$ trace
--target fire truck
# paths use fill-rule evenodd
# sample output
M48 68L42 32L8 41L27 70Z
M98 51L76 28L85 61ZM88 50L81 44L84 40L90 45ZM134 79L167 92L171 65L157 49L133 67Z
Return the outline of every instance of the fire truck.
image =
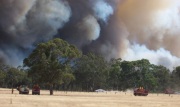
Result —
M134 95L137 96L147 96L148 94L148 90L147 90L142 87L138 88L135 88L134 91Z

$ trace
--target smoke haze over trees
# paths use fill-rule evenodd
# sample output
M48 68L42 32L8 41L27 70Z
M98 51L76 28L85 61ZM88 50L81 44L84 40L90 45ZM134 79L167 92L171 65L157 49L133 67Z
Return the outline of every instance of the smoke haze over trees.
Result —
M144 58L149 60L152 64L163 65L173 71L173 67L179 66L180 60L179 42L180 40L179 33L180 35L180 4L179 0L107 0L1 0L0 3L0 62L15 66L22 64L23 59L28 56L38 43L50 40L56 37L61 38L76 46L84 53L92 52L103 56L106 60L110 60L112 58L121 58L125 60L136 60Z

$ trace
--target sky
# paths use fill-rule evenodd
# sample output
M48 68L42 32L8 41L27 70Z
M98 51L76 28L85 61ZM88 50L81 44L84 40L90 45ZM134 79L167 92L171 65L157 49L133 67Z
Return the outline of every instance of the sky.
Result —
M165 66L171 70L175 67L180 65L180 52L179 48L180 42L180 0L1 0L0 3L0 62L14 66L22 64L24 58L26 58L32 51L37 43L45 42L54 38L60 38L78 47L78 49L84 53L92 52L103 55L106 60L110 60L112 58L121 58L129 61L143 59L141 58L147 59L153 64Z

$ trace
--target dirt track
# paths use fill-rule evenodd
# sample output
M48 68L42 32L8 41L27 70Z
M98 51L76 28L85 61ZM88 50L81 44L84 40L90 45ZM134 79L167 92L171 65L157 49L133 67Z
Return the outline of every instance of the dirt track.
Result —
M31 95L31 92L30 95L19 95L17 91L15 89L14 94L11 94L11 90L4 89L0 89L0 107L180 107L180 95L169 95L171 96L164 94L150 94L146 97L142 96L133 96L133 94L129 92L129 93L120 92L116 93L115 92L99 93L94 92L90 93L80 92L60 92L55 91L53 96L49 96L49 91L41 91L41 95Z

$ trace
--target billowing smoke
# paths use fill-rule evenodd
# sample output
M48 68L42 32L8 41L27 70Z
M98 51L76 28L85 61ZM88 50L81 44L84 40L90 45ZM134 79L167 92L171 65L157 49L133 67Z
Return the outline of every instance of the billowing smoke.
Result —
M120 20L124 23L127 30L129 34L127 38L129 42L128 49L128 54L125 55L126 59L132 60L133 59L146 58L148 59L155 64L161 64L167 67L172 69L173 66L177 66L180 61L179 56L180 58L179 44L180 46L180 35L179 37L180 31L180 1L178 0L146 0L125 0L119 7L118 15L119 15Z
M0 3L0 62L13 65L15 66L21 64L23 59L30 53L36 44L56 37L61 38L78 47L83 53L92 52L103 55L108 61L112 58L120 58L127 60L135 60L143 58L149 59L151 63L163 65L171 69L175 66L177 66L180 61L180 53L179 49L180 41L180 4L179 0L1 0Z
M111 6L105 2L101 0L98 1L98 0L94 2L93 3L93 10L95 13L96 17L103 20L103 21L107 21L109 17L109 16L113 14L113 10L112 6Z
M144 58L149 59L150 62L154 64L159 65L159 64L164 66L170 69L171 70L173 70L173 67L179 66L180 60L180 58L177 57L172 55L171 53L163 48L161 48L157 50L152 50L148 49L145 45L141 45L137 44L135 45L131 45L127 50L127 52L125 56L124 55L124 59L132 61L130 60L136 60Z
M61 0L1 0L0 3L0 45L1 59L6 59L5 62L14 65L21 63L24 57L30 52L33 47L33 44L37 43L40 41L45 41L53 38L54 35L57 34L58 29L62 27L67 22L68 22L71 15L71 10L68 4L68 2Z
M91 40L95 40L99 37L100 31L100 27L96 19L92 16L88 16L83 19L83 23L80 25L81 24L78 25L79 29L84 30L86 30L87 35L87 39Z

